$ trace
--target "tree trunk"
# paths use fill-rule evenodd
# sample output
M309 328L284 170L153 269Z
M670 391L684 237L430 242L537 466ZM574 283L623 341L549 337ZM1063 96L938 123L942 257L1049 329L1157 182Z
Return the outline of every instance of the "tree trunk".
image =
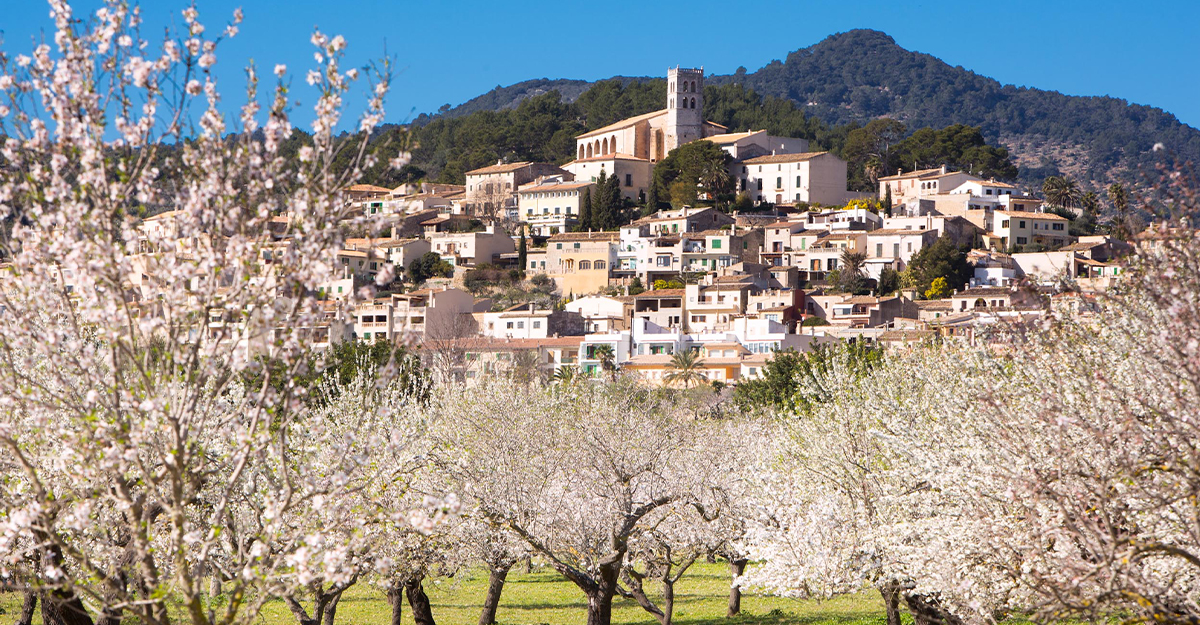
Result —
M916 594L905 594L905 600L913 617L915 625L962 625L962 620L945 610L937 599L929 596Z
M338 591L331 596L327 604L325 605L322 620L323 625L334 625L336 612L340 599L344 592L344 589Z
M624 554L623 550L618 557L614 557L599 566L595 589L587 593L588 599L588 608L587 625L611 625L611 617L612 601L616 590Z
M218 597L222 592L222 586L223 580L220 572L215 569L214 567L209 576L209 593L210 597Z
M899 608L900 594L900 586L894 581L892 581L880 586L879 588L885 604L886 612L886 625L901 625L901 621Z
M36 592L32 591L25 591L21 611L15 625L32 625L32 620L37 608L38 596Z
M489 573L489 583L482 611L478 621L478 625L494 625L498 607L507 575L511 567L505 566L501 568L491 569Z
M524 572L527 576L532 573L532 556L526 556L524 560Z
M731 574L731 584L728 601L727 618L736 616L740 613L741 597L741 592L740 587L736 585L736 578L743 574L748 562L746 559L732 559L728 561ZM888 625L894 625L889 621Z
M672 625L674 597L674 581L668 580L663 581L664 586L663 590L664 596L662 609L663 615L659 620L662 625Z
M588 594L587 625L611 625L611 611L612 593L608 593L606 597L603 591L599 591Z
M405 581L405 594L413 613L415 625L435 625L430 603L428 597L423 589L422 583L422 579L419 577Z
M314 615L310 616L307 611L303 606L295 597L287 596L284 600L289 609L297 619L299 625L320 625L320 611L322 608L319 597L314 602Z
M93 621L87 612L82 602L77 596L60 591L51 591L41 595L41 612L44 625L93 625Z
M387 600L392 609L390 625L402 625L403 588L398 583L394 582L387 588Z

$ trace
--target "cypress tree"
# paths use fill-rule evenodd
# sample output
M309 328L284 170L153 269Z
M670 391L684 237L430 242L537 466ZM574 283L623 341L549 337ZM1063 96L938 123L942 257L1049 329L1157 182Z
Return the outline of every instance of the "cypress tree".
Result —
M623 197L621 191L619 179L615 174L609 178L607 192L608 197L607 210L601 217L600 225L598 229L609 230L617 228L623 205Z
M890 217L892 216L892 203L893 203L891 190L889 184L885 189L885 197L883 201L883 207L887 216Z
M642 210L642 216L650 216L658 210L658 187L654 180L651 180L649 187L645 204Z
M585 188L581 200L578 230L583 231L588 230L591 226L593 209L592 208L591 188Z
M527 243L524 224L521 227L521 236L518 248L518 261L520 269L523 273L526 269L527 265Z
M597 180L596 191L592 207L591 220L589 227L596 230L603 230L608 219L608 215L611 209L610 204L610 200L611 196L608 190L610 179L603 170L602 170Z

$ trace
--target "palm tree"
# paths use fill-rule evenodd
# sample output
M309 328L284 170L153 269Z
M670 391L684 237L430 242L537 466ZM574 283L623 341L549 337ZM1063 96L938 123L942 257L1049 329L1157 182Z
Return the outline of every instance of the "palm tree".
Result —
M1080 190L1077 184L1073 179L1063 176L1051 176L1044 181L1042 189L1046 199L1052 205L1064 208L1074 208L1080 199Z
M867 259L867 255L862 252L854 252L848 248L842 250L840 261L840 275L845 276L851 275L858 276L862 275L863 268Z
M672 370L662 378L670 384L680 383L686 388L690 388L695 384L703 384L708 379L700 369L700 360L696 351L689 349L673 353L669 366Z
M571 385L575 383L579 380L579 373L577 367L570 365L563 365L555 371L552 377L553 382L560 385Z
M1080 198L1080 205L1084 212L1094 217L1100 213L1100 200L1096 193L1088 191Z
M616 374L618 368L615 361L615 352L611 344L601 344L596 346L592 350L592 357L600 362L602 370L609 373L611 377L615 380Z
M722 161L713 162L709 161L704 164L704 168L701 174L701 183L709 193L711 199L715 200L717 195L729 192L732 187L732 178L729 173L726 164Z
M1112 233L1114 237L1124 240L1128 238L1128 191L1119 183L1113 183L1108 187L1107 192L1109 199L1112 203L1116 212L1116 218Z

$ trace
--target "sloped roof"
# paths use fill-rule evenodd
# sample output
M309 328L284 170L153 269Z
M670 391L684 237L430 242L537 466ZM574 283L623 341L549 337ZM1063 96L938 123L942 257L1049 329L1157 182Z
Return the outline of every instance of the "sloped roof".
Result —
M743 164L763 164L774 163L801 162L810 160L829 153L824 151L818 152L809 152L789 154L766 155L745 160Z
M533 164L533 163L525 160L520 162L499 164L481 168L465 172L465 175L481 175L505 173L513 172Z
M605 126L598 129L581 134L576 137L578 139L594 136L622 129L643 121L647 121L654 118L667 113L669 109L663 109L625 119Z

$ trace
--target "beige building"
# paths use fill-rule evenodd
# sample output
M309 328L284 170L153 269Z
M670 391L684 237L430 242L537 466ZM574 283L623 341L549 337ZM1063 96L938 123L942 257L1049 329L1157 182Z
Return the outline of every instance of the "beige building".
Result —
M652 161L662 160L671 150L690 142L726 132L726 127L703 120L703 69L677 68L668 69L667 108L623 120L578 136L576 154L578 160L615 154L622 154Z
M794 154L808 152L809 143L806 139L771 136L764 130L722 134L704 138L712 142L729 154L736 161L774 154Z
M500 254L516 252L516 245L512 238L506 234L496 232L490 225L484 232L438 232L426 233L431 246L431 250L456 267L491 263L499 260Z
M992 220L992 227L988 237L990 245L993 249L1006 250L1012 247L1019 247L1029 244L1038 244L1050 249L1056 249L1070 243L1072 239L1068 233L1068 219L1052 213L1039 213L1020 211L995 211Z
M493 216L501 215L507 210L516 208L517 191L519 187L543 176L560 175L571 176L568 172L550 163L521 162L505 163L499 162L495 165L469 171L465 175L466 186L465 203L469 211L477 215Z
M582 182L598 182L603 171L605 177L616 176L623 197L632 201L640 201L648 190L653 170L653 164L649 159L620 154L606 155L576 160L564 165L564 169L572 173L575 179Z
M753 201L780 204L793 204L801 202L813 204L841 205L861 194L847 190L847 163L829 152L804 152L806 153L767 155L748 159L732 165L732 174L738 182L738 189L748 192Z
M893 206L910 200L949 192L969 181L981 181L980 178L964 172L950 172L944 165L939 168L917 170L907 173L899 172L895 175L879 178L879 199L885 199L890 189Z
M570 227L578 224L583 193L590 192L595 185L590 182L574 182L564 181L560 176L523 186L518 191L518 210L519 220L529 226L530 233L537 236L548 236L568 231Z
M617 248L620 232L577 232L552 235L548 240L544 258L536 258L530 253L528 271L542 273L554 280L560 293L577 295L594 293L608 288L609 278L617 260Z

